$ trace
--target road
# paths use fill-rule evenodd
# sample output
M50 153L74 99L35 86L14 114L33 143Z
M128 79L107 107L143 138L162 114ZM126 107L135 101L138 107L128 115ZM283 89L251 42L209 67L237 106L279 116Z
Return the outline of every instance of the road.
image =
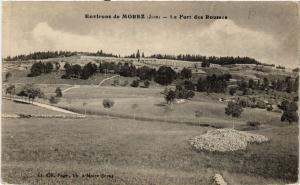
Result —
M81 114L67 110L53 106L50 105L37 102L32 102L31 104L41 107L51 110L60 112L65 113L76 115L83 116L85 115ZM2 97L4 99L12 100L20 102L28 103L28 101L24 101L26 100L20 98L16 98Z

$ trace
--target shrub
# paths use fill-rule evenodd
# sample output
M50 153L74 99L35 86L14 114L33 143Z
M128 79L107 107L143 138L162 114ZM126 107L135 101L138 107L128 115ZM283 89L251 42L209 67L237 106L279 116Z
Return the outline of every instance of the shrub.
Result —
M119 79L114 79L113 84L113 86L118 86L119 84Z
M265 109L266 107L266 103L262 101L257 101L256 103L256 107L261 109Z
M105 108L109 108L113 107L114 103L114 101L109 99L104 99L103 102L103 107Z
M147 79L144 83L144 87L147 88L150 86L150 83Z
M175 100L176 96L175 90L174 92L171 88L170 90L166 90L168 91L164 94L166 96L164 97L165 99L168 104L173 102Z
M52 104L57 104L59 101L60 100L56 97L54 96L52 96L49 98L49 102Z
M273 109L272 105L270 104L271 105L267 105L267 111L272 111Z
M232 88L229 89L229 94L232 95L232 96L236 93L237 89L232 87Z
M60 87L57 87L55 91L56 95L56 97L62 97L62 91Z
M133 80L133 82L131 84L132 87L138 87L139 86L139 82L137 80Z
M7 72L5 75L5 82L9 81L8 80L12 75L10 72Z
M249 126L254 127L258 127L262 124L260 122L256 121L248 121L247 124Z

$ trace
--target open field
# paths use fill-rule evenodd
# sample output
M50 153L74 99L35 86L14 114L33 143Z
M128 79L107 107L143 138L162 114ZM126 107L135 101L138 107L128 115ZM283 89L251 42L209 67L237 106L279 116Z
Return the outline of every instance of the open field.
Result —
M101 117L97 118L90 118L84 121L80 120L56 119L3 119L2 147L6 149L2 151L2 177L5 182L14 183L45 184L150 184L208 184L210 177L216 173L220 173L229 184L265 184L284 183L296 180L297 174L298 152L298 127L292 126L269 130L253 131L270 137L271 142L260 145L252 145L245 151L224 154L199 152L194 151L188 144L187 140L191 137L205 132L209 127L190 126L179 124L174 124L159 122L148 122ZM80 175L86 173L95 174L113 174L115 178L87 178L37 177L39 172L44 175L49 172L71 175L75 173Z
M62 100L56 105L76 112L84 113L86 109L87 114L106 115L126 117L137 118L146 118L150 119L186 122L193 122L196 124L207 124L214 125L218 127L232 127L232 122L238 125L244 124L248 121L258 121L267 125L271 123L272 124L271 120L280 120L280 113L271 112L260 109L252 109L248 108L243 111L241 118L232 120L232 118L225 115L224 110L227 103L219 102L217 98L213 99L201 93L196 93L196 96L192 99L180 104L176 104L169 106L165 105L165 101L161 92L164 90L160 88L142 88L120 87L79 87L81 88L72 89L63 95ZM113 107L109 109L103 108L102 101L107 98L112 99L115 103ZM195 117L195 111L198 111L202 115L199 117ZM284 123L279 123L279 125L284 125ZM82 103L86 103L85 107Z

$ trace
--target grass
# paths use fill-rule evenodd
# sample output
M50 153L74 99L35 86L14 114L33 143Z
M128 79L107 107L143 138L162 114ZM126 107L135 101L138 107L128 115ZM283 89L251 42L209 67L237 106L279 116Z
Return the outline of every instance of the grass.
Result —
M265 110L248 108L244 110L241 117L237 119L233 119L225 114L225 109L226 103L222 103L217 100L220 95L214 94L209 96L203 95L206 93L196 93L195 98L190 101L180 104L175 103L171 106L166 106L162 93L163 89L159 88L152 88L148 89L142 88L120 87L83 87L79 88L73 89L64 94L63 99L56 105L76 112L85 113L85 109L88 114L105 115L136 118L142 120L154 120L180 122L187 122L197 124L207 124L214 125L218 127L231 127L233 121L237 124L245 124L246 121L259 121L265 123L271 123L270 120L280 120L280 113L270 112ZM103 108L102 101L107 98L112 99L115 103L113 107L109 109ZM201 113L200 117L195 117L195 111L199 111ZM83 102L88 103L83 107ZM90 96L86 96L87 92Z
M271 142L260 145L252 145L245 151L224 154L197 152L190 147L187 141L190 137L201 134L211 128L158 122L133 121L133 120L100 117L86 120L50 119L4 119L2 129L2 177L5 182L18 184L22 183L35 184L162 184L208 184L210 177L216 173L221 173L227 181L233 184L264 184L294 182L297 176L298 144L298 127L293 126L279 128L274 130L256 131L271 138ZM45 178L36 177L39 172L45 174L49 172L72 175L73 173L82 174L86 173L95 174L113 174L115 179L99 178L63 178L59 177Z
M86 80L80 79L62 79L61 77L64 73L64 71L54 72L49 73L47 74L43 74L39 76L35 77L27 77L27 75L31 72L28 70L11 70L12 76L13 77L9 78L8 83L21 83L28 84L26 83L43 84L59 84L80 85L98 85L102 80L111 76L113 76L113 74L108 74L106 75L99 73ZM2 76L3 80L5 74L2 75Z
M27 104L17 103L11 100L8 100L2 99L2 114L26 114L45 115L68 115L68 114L50 110L33 105L29 104Z

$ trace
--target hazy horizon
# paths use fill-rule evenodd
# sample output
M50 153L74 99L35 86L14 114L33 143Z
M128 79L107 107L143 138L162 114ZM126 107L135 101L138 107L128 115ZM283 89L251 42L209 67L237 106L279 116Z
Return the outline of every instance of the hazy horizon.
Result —
M91 52L102 50L107 53L119 54L123 56L135 53L138 49L148 56L152 54L168 54L172 55L183 54L198 54L206 56L245 56L254 58L260 62L291 67L296 67L299 62L299 52L298 48L299 30L298 4L291 2L3 2L3 48L2 53L3 57L30 53L38 51L53 51L57 50ZM126 20L114 20L84 19L85 14L97 15L126 14L150 14L162 16L167 16L171 14L198 15L221 15L229 16L227 20Z

